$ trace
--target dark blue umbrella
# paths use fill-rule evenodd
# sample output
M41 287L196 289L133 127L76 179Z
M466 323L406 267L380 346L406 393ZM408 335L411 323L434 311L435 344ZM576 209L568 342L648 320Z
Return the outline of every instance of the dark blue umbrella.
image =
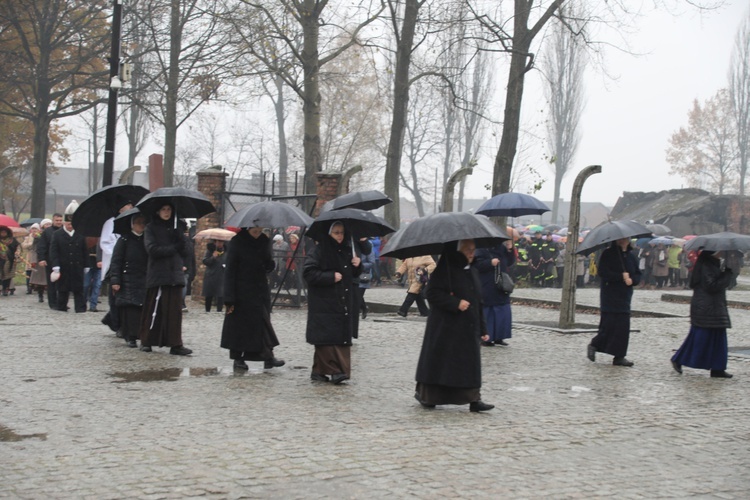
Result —
M39 224L44 219L40 218L30 218L20 222L20 226L26 228L27 228L36 223Z
M475 213L488 216L505 216L516 217L526 215L536 214L540 215L551 210L548 206L532 196L520 193L514 193L504 193L494 196L482 204Z

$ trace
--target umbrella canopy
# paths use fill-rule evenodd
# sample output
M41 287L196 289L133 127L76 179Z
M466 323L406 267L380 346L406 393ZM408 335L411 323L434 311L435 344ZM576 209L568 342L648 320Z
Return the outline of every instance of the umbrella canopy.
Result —
M750 236L729 232L722 232L706 235L698 236L686 242L684 246L684 251L698 250L721 251L731 251L735 250L744 252L750 250Z
M548 206L532 196L520 193L502 193L491 198L482 204L475 213L488 216L507 216L516 217L524 215L538 214L542 214L551 210Z
M104 223L110 218L116 216L121 208L128 203L134 204L149 193L148 189L138 186L124 184L107 186L96 191L83 200L74 213L72 223L76 231L86 236L100 236Z
M13 237L17 238L18 237L24 237L29 235L29 230L23 227L11 227L13 228L8 228L11 230Z
M113 232L121 235L130 233L132 227L131 224L131 218L133 215L140 214L140 210L136 207L134 207L120 214L115 218L114 223Z
M289 204L277 201L265 201L246 206L239 210L228 219L225 226L229 226L243 228L258 227L269 228L278 228L292 226L309 226L314 220L298 208Z
M607 246L612 242L624 238L637 238L650 236L653 232L645 226L635 221L609 221L601 224L588 232L576 253L586 255Z
M656 236L665 236L671 234L671 230L668 226L661 224L649 224L645 226Z
M345 208L355 208L363 210L373 210L393 202L394 201L381 192L376 190L366 190L368 191L351 192L338 197L325 203L321 210L323 212L333 210L339 210Z
M504 232L484 216L471 214L466 212L444 212L420 218L395 233L386 244L386 251L380 255L402 258L441 254L446 243L467 239L473 239L477 247L485 247L499 245L504 240L511 239Z
M20 223L20 226L23 227L27 228L36 223L40 224L43 219L41 218L28 218Z
M376 236L384 236L396 230L384 220L369 212L360 209L348 208L330 211L320 214L310 225L305 236L318 240L327 236L332 223L336 221L341 221L349 232L356 238Z
M193 239L219 240L224 241L228 241L232 239L237 233L227 229L219 228L209 228L196 233Z
M10 228L15 227L20 227L19 223L12 218L4 214L0 214L0 226L5 226Z
M544 226L545 231L554 232L558 231L562 229L562 226L554 224L551 224Z
M173 205L175 209L176 217L183 218L199 218L216 211L216 209L207 197L200 192L180 187L163 187L145 196L137 203L137 207L145 214L150 217L164 205L168 203Z
M659 236L649 241L649 244L653 246L660 244L668 245L672 245L674 242L672 237L664 236Z
M540 231L538 232L544 231L544 227L540 225L528 225L530 226L526 226L526 231L529 232L534 233L538 231Z

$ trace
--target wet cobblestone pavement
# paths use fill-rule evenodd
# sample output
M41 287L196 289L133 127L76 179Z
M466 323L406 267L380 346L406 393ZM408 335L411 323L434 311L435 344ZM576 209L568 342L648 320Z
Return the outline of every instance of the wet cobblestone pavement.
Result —
M195 353L189 357L170 356L166 347L147 354L127 347L99 322L103 313L54 313L20 287L17 295L0 299L0 498L40 498L465 498L487 495L493 498L748 498L750 483L750 358L730 354L731 380L710 379L705 371L685 369L683 376L674 372L668 360L688 332L688 304L660 302L661 291L637 290L634 309L674 313L676 318L634 318L628 358L636 362L633 368L614 367L606 354L591 364L584 355L592 333L557 333L533 323L558 321L557 309L515 305L513 337L509 347L482 348L484 400L497 406L494 411L473 415L466 406L424 410L413 399L415 370L425 319L370 313L352 350L352 380L338 387L309 381L313 348L304 342L305 310L275 309L272 319L281 342L275 353L288 363L282 368L262 371L262 363L250 363L250 372L235 374L227 353L218 347L223 316L192 302L184 320L184 341ZM730 348L750 347L750 311L731 308ZM404 288L375 288L366 292L369 301L398 305L403 300ZM559 300L560 290L518 290L516 297ZM576 295L580 304L598 305L598 289L582 289ZM577 322L596 325L598 316L577 314ZM750 302L750 292L731 292L728 298Z

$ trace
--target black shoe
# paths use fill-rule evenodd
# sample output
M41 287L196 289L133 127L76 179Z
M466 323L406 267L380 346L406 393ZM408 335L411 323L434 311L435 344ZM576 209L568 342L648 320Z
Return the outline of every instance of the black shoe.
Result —
M325 375L315 373L311 373L310 377L312 381L321 382L329 382L329 377Z
M503 340L500 340L495 342L496 345L508 346L508 343Z
M480 400L480 401L471 402L470 405L470 411L473 412L479 412L492 410L495 406L490 404L485 403Z
M264 369L271 369L275 367L280 367L285 365L285 361L280 359L274 358L270 359L272 360L265 360L264 363Z
M38 298L38 302L41 303L45 302L44 301L44 297L43 296L39 296Z
M99 312L97 308L96 307L92 307L87 310L90 312Z
M731 378L734 376L724 370L711 370L710 373L710 377L713 378Z
M119 330L118 329L115 333L115 336L118 338L124 338L122 332Z
M170 348L170 354L175 355L184 356L192 354L193 350L183 347L185 346L178 346Z
M349 378L346 374L340 373L339 374L335 374L331 376L331 382L336 385L338 385L345 381L349 379Z
M400 311L398 311L397 314L402 317L406 317L407 315L407 313Z
M425 403L420 399L419 394L415 392L414 397L419 403L419 404L425 408L431 409L435 408L435 405Z
M681 374L683 373L682 369L682 365L681 365L677 362L673 360L671 362L673 368L677 373Z
M140 351L145 352L152 352L152 350L151 346L147 346L141 345L140 350Z
M489 341L481 341L481 345L487 347L491 347L495 345L493 342Z
M130 340L127 342L127 346L130 348L137 348L137 342L134 340Z
M587 347L587 356L590 361L595 362L596 350L596 348L591 344L590 343Z
M248 370L249 368L245 361L241 359L237 359L234 361L233 368L236 370Z
M635 364L624 357L615 357L613 361L613 365L620 366L631 367Z
M363 320L366 319L368 312L368 308L366 307L362 309L361 316Z

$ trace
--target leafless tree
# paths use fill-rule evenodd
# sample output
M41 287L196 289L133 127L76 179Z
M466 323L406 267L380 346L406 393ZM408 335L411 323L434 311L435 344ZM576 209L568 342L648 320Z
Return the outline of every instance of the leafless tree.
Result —
M551 151L551 163L554 167L554 196L551 217L553 223L557 223L561 183L571 166L580 141L578 126L584 106L584 94L585 48L582 38L578 35L580 28L571 29L562 22L553 23L551 36L548 40L547 50L541 60L541 71L545 80L544 90L549 104L549 119L547 123L547 138ZM569 25L582 17L575 13L571 16L565 16ZM568 7L560 10L564 15Z
M744 196L748 164L750 160L750 12L749 10L737 33L732 58L729 79L729 94L736 126L737 150L738 155L737 166L739 176L739 194Z

